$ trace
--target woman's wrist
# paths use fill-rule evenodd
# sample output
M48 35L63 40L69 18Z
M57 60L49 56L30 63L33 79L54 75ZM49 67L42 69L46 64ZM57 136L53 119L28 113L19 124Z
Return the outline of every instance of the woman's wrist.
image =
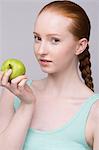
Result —
M26 105L24 104L29 105L35 105L36 99L34 95L32 96L31 96L25 99L24 97L19 97L20 101L21 99L21 104Z

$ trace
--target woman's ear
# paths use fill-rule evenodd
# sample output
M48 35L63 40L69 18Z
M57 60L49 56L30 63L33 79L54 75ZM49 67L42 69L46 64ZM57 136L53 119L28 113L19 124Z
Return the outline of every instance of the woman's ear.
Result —
M78 43L75 53L77 55L81 54L86 48L88 44L88 40L85 38L83 38L79 40Z

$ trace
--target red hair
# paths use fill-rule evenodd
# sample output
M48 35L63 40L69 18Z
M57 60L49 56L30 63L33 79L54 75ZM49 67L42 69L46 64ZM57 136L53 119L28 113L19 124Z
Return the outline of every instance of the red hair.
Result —
M91 26L89 18L85 11L82 7L75 3L67 0L62 0L58 1L55 1L51 2L43 7L39 13L38 15L40 15L43 11L47 11L50 10L51 12L55 12L61 15L72 19L72 22L69 28L69 31L73 34L76 39L86 38L89 42L90 32ZM87 45L87 46L83 53L82 53L78 56L79 60L79 68L81 72L82 78L84 79L85 83L90 89L94 91L93 86L93 80L91 76L91 69L90 54L88 48L89 50L89 45Z

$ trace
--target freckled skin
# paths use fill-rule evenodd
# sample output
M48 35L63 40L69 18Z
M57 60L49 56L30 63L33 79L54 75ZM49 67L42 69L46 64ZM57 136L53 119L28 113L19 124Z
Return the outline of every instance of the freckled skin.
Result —
M74 68L74 64L75 66L77 62L77 55L76 57L75 52L76 50L78 45L78 41L76 41L74 37L69 31L69 29L68 29L72 21L71 19L61 16L57 15L56 13L46 12L47 13L42 13L38 18L35 24L35 26L34 31L40 35L36 38L38 38L34 44L35 54L37 59L40 58L48 58L53 61L53 63L49 65L49 66L45 68L41 66L41 68L44 72L51 73L57 72L60 71L65 70L70 66L72 65ZM58 42L54 42L53 44L52 38L55 37L59 39L60 41ZM53 35L48 37L47 35L50 34L55 34L53 33L58 34L55 36ZM46 20L48 20L48 23L46 27L46 24ZM49 21L50 20L52 21Z

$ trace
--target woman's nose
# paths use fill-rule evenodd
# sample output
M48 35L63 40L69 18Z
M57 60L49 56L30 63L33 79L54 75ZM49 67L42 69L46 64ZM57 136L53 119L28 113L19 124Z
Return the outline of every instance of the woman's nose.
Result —
M47 54L48 54L47 44L44 42L42 42L39 47L38 50L38 54L42 55Z

